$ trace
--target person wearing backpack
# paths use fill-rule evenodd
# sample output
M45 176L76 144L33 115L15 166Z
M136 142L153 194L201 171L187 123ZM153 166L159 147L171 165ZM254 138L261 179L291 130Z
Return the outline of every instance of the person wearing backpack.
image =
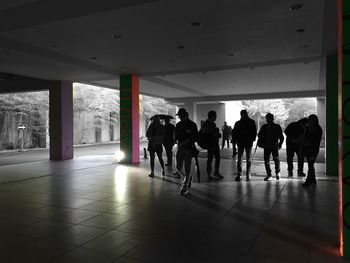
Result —
M177 172L181 175L183 175L182 168L184 164L185 169L184 180L181 188L179 194L182 195L186 195L191 186L191 182L192 178L190 175L191 164L193 155L193 150L195 146L195 142L197 141L198 137L198 132L197 125L192 121L188 118L188 114L185 108L180 108L177 114L181 120L176 124L175 131L175 138L177 142L178 148L176 155L176 164Z
M265 117L267 123L262 126L258 134L258 146L264 148L264 157L265 167L267 175L265 176L264 181L268 181L272 177L271 173L270 162L270 158L271 154L272 154L275 165L276 180L280 180L280 167L279 152L278 152L282 145L284 140L282 129L280 125L273 122L274 118L273 114L267 113Z
M246 156L246 181L250 180L251 156L251 152L253 145L254 140L255 141L257 133L255 121L248 117L248 114L246 110L241 110L240 115L241 115L241 119L235 123L234 128L232 133L234 137L233 139L237 144L238 148L237 169L237 175L235 179L237 182L241 181L242 167L242 158L245 150Z
M221 136L220 131L219 133L219 128L216 127L215 121L217 117L216 112L214 111L209 111L208 114L208 118L204 123L199 134L203 139L204 137L207 144L207 171L208 179L223 179L223 176L219 173L220 159L220 154L219 139ZM212 174L212 161L214 156L215 158L215 168L213 176Z

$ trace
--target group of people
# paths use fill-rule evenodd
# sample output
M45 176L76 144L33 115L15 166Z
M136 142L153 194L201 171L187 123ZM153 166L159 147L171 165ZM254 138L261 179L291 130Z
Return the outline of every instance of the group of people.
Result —
M266 173L264 181L268 181L272 177L272 173L270 165L270 156L272 155L275 166L275 174L276 180L280 180L280 167L279 152L284 141L284 137L282 129L280 125L275 123L273 114L269 113L266 114L266 124L263 125L258 133L256 127L254 120L250 119L246 110L241 110L241 120L236 122L232 132L232 141L234 149L236 144L238 149L237 166L237 172L236 181L241 181L242 167L242 157L245 150L246 156L246 180L250 181L251 163L251 154L254 140L258 137L257 146L264 149L264 161ZM286 136L286 147L288 171L288 177L293 178L293 160L295 153L298 160L298 166L297 175L301 177L306 177L303 171L305 157L308 164L308 174L303 186L308 186L312 184L316 184L315 170L314 166L319 150L322 137L322 129L319 124L318 118L314 113L307 118L303 118L296 122L289 123L284 132Z
M199 132L196 124L189 119L188 113L185 108L180 108L176 114L180 120L175 126L170 123L170 119L165 118L165 125L162 125L158 116L153 117L151 124L147 130L146 135L148 139L148 149L150 153L150 160L151 170L150 177L154 177L154 166L155 154L158 158L162 169L162 175L166 174L163 166L172 166L172 151L174 144L177 144L176 161L176 173L184 177L184 180L180 192L181 195L186 195L191 187L192 178L190 174L192 158L199 154L195 144L196 142L203 148L207 149L207 175L209 180L214 179L218 180L223 178L219 171L220 163L220 153L219 140L221 136L220 132L215 123L217 116L215 111L208 111L208 118L203 124ZM246 158L246 181L250 180L252 152L253 144L257 137L257 147L264 148L264 159L266 174L264 181L268 181L272 177L272 173L270 165L270 156L272 155L275 166L275 174L276 180L280 180L280 168L279 151L284 141L284 137L282 129L280 125L274 122L274 116L270 113L266 114L266 122L258 132L254 120L250 119L246 110L240 112L241 118L235 124L233 129L225 123L223 129L222 148L229 139L228 130L231 134L234 153L237 145L237 175L235 179L238 182L242 180L242 158L245 151ZM293 158L296 153L298 160L298 168L297 172L298 176L306 176L303 172L304 161L306 157L308 165L308 170L307 177L302 186L308 186L316 183L314 163L318 154L322 135L322 129L319 125L317 116L313 114L308 117L292 123L288 125L284 132L287 137L286 141L287 151L288 175L289 179L293 177ZM167 157L167 163L164 165L162 157L163 145L165 149ZM212 162L215 157L214 172L212 169Z

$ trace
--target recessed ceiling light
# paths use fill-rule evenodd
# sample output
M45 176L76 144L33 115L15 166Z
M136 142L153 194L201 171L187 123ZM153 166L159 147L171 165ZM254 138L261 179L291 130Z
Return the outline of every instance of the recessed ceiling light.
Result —
M305 65L309 64L309 62L304 62Z
M57 44L53 44L53 48L59 49L61 47Z
M305 32L307 30L304 28L300 28L296 30L296 32L301 33Z
M89 58L92 60L96 60L98 58L94 56L93 56Z
M254 70L254 67L249 67L249 70Z
M230 57L233 57L237 55L234 53L228 53L229 58Z
M201 23L199 22L193 22L189 25L192 27L197 27L201 26Z
M12 55L12 52L8 51L7 50L4 54L7 56Z
M180 50L185 48L184 45L179 45L178 44L177 49L181 49Z
M175 62L175 60L174 59L170 59L169 62L170 64L174 64Z
M298 46L300 48L298 49L303 49L308 47L308 45L304 44L302 44Z
M296 11L301 9L305 6L302 4L294 4L288 8L290 9L288 10L292 11Z
M114 35L113 34L112 38L117 39L121 39L122 37L122 35L118 34Z

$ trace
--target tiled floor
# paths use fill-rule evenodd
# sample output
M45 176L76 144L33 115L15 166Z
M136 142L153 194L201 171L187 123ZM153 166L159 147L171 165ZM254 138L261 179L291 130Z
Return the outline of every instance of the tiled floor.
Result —
M262 163L255 167L255 175L250 182L234 182L235 165L233 160L222 160L222 174L226 177L221 181L207 181L203 175L201 184L195 182L188 197L178 196L181 181L171 176L172 172L170 169L162 179L159 175L152 179L147 177L149 163L143 160L139 165L131 166L116 164L112 156L97 155L61 162L53 162L45 161L0 167L0 262L136 262L338 262L347 262L339 256L337 240L338 230L337 222L338 192L338 182L320 180L315 188L305 189L301 187L302 181L297 179L264 182ZM318 173L324 177L322 170L324 166L318 165ZM200 159L203 172L206 159ZM281 168L285 172L285 163Z

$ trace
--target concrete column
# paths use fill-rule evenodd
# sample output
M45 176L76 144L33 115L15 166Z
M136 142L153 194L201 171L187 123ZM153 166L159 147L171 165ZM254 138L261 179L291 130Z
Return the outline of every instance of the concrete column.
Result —
M195 120L195 107L196 109L195 105L196 106L194 102L192 101L188 101L190 102L185 102L183 107L186 109L189 115L189 119L192 119L190 120L195 121L194 118Z
M139 77L134 75L121 75L120 78L120 150L125 154L125 158L121 162L128 163L138 163L140 158L140 147L139 128L140 124L139 101Z
M338 154L339 158L338 162L340 198L339 212L340 245L340 250L345 257L350 257L350 78L349 74L350 70L350 49L349 45L350 31L350 18L349 14L350 6L350 1L340 0L338 2L338 66L338 97L339 101L338 108Z
M325 134L326 154L326 175L338 176L338 133L336 128L334 128L338 126L338 92L337 88L338 82L338 77L337 54L326 56L321 62L321 72L320 85L325 85L321 88L326 90L326 119L324 132Z
M72 82L64 81L58 81L53 84L49 89L49 122L50 144L50 160L64 160L73 158L73 97Z

